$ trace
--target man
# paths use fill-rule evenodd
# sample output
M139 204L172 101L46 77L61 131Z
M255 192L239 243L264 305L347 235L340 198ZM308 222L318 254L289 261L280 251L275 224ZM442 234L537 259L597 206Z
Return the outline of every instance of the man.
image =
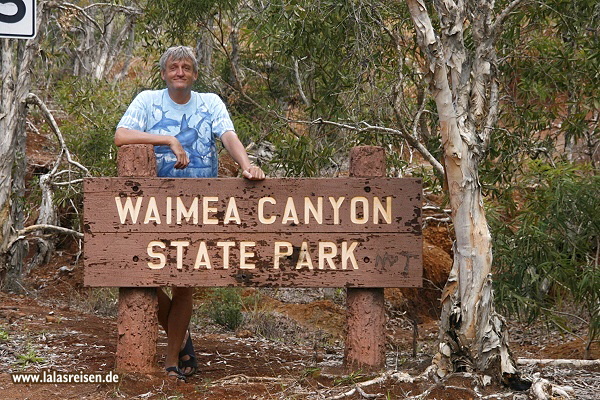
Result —
M240 166L244 177L251 180L264 180L265 174L259 167L252 165L242 144L236 134L231 120L224 104L216 94L194 92L191 87L198 77L197 61L192 49L184 46L170 47L160 58L160 72L167 89L141 92L132 102L119 123L115 133L115 145L120 146L130 144L151 144L155 146L158 177L217 177L218 157L215 141L218 137L232 157ZM183 380L196 372L197 364L188 327L192 312L192 302L193 288L173 287L171 299L162 290L158 289L158 321L167 333L167 351L165 365L168 376Z

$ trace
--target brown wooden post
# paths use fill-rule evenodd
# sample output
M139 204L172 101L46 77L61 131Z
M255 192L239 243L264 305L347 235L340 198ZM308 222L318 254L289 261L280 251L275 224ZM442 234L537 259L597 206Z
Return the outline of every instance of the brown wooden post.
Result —
M344 362L347 368L360 368L364 370L375 370L385 367L385 319L384 292L383 288L371 288L367 289L347 288L347 333ZM357 177L383 177L386 173L385 152L383 148L372 146L360 146L352 149L350 153L350 176Z
M158 337L157 315L158 307L156 288L131 288L121 287L119 291L119 300L117 326L118 334L116 356L116 369L121 372L135 372L148 373L156 369L156 349ZM118 155L118 174L122 177L156 177L156 163L153 146L149 145L128 145L120 147Z

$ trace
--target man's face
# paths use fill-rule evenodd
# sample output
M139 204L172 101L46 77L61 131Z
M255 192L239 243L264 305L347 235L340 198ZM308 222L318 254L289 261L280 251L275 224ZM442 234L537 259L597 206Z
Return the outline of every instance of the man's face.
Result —
M161 76L169 89L183 90L189 90L198 76L198 72L194 72L194 68L192 62L186 59L178 60L175 61L170 58L166 61L165 69L161 71Z

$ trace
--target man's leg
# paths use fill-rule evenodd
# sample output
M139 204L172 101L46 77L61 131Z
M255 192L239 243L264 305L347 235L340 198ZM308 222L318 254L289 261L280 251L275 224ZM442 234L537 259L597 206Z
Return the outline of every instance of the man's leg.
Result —
M159 323L166 333L168 334L168 318L171 306L171 298L166 294L162 288L157 288L158 308L158 319Z
M193 296L194 288L180 287L172 287L172 293L173 295L171 300L162 290L159 290L158 297L159 309L158 316L159 322L163 327L167 333L167 351L165 363L165 367L178 366L179 360L179 353L182 348L191 317L193 305ZM181 371L186 373L189 371Z

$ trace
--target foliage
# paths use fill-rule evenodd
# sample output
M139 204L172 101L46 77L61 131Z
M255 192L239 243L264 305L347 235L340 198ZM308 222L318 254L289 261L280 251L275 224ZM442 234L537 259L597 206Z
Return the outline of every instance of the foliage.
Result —
M360 370L354 371L353 371L348 375L337 378L334 379L334 384L337 385L355 385L361 381L365 380L365 378L369 376L368 375L364 373L363 372L363 371L359 369Z
M32 364L44 362L44 358L37 355L36 351L32 348L28 348L30 349L25 353L21 354L17 356L18 362L24 366L29 366L27 365Z
M209 300L205 305L205 310L208 316L217 324L225 327L233 331L237 329L243 322L241 291L237 288L214 288L210 295Z
M598 176L598 151L600 144L600 132L598 122L600 74L599 38L600 6L594 1L567 2L560 0L547 0L533 3L518 11L505 27L499 44L500 68L503 91L500 123L491 138L489 153L480 170L483 187L496 206L488 215L495 241L494 258L498 274L495 280L497 302L505 311L520 315L531 321L542 315L557 319L556 312L565 298L576 304L586 313L590 340L598 337L600 320L598 306L600 285L597 255L598 243Z
M40 68L44 73L45 84L52 83L67 74L92 79L101 79L109 77L118 79L127 74L132 56L134 33L134 28L140 11L136 5L136 1L131 1L120 4L113 2L96 2L84 0L73 2L45 2L41 8L48 19L40 28L43 45L42 56L37 61L46 68Z
M275 168L284 170L284 176L307 177L311 177L318 176L320 171L324 170L324 164L332 164L332 156L336 149L332 146L324 146L324 143L315 142L306 136L297 137L289 134L281 137L277 147L277 151L274 158Z
M402 38L407 22L405 5L401 3L351 1L347 2L325 1L225 2L203 1L193 3L162 0L146 5L144 23L152 27L143 36L149 51L175 44L186 44L196 48L199 54L211 53L211 68L202 65L197 89L217 92L225 100L245 143L269 141L277 151L271 162L265 160L266 169L283 176L306 176L333 175L351 146L359 144L375 144L394 149L404 147L404 141L397 136L371 132L358 135L347 129L310 123L317 118L348 121L352 124L365 120L372 124L411 126L409 119L394 113L392 105L397 97L408 115L417 111L411 87L421 78L404 57L414 57L415 43L405 40L400 47L394 42ZM396 173L406 168L406 161L392 152L389 157L390 169ZM403 77L402 85L395 84L399 76Z
M130 90L128 85L119 85L110 82L80 77L65 77L55 85L53 100L67 116L60 119L59 125L67 147L78 162L87 167L91 174L95 176L116 176L116 148L114 144L114 131L119 120L132 98ZM55 188L54 200L59 212L61 226L79 228L82 199L81 188L77 185L68 185Z
M287 324L279 320L274 312L272 307L266 302L259 290L253 292L242 296L242 289L238 288L216 288L211 290L208 301L203 304L203 309L206 315L215 323L233 331L242 328L250 330L256 335L273 340L281 340L286 334L286 328L292 330L297 329L297 326L290 327L289 320Z
M9 340L9 336L8 332L3 329L0 329L0 342L5 342Z
M252 52L263 57L255 57L254 64L267 77L271 96L275 98L286 98L297 103L306 102L309 118L345 117L354 114L360 118L367 101L382 102L382 92L372 90L382 77L394 73L398 61L389 48L389 40L373 25L380 23L381 13L388 10L383 7L377 9L357 1L344 2L330 1L315 2L307 1L290 2L280 1L272 3L259 14L254 14L249 20L246 32ZM352 108L347 107L350 102L354 103ZM392 12L385 15L393 18ZM301 98L301 89L306 99ZM390 108L386 105L381 112Z
M118 288L111 288L104 287L100 288L90 288L84 292L80 293L74 293L72 298L70 300L77 308L89 313L110 317L116 317L118 310L118 304L119 292Z
M328 175L348 153L350 147L361 144L378 144L395 150L404 144L397 136L368 132L358 134L344 128L309 123L316 120L343 121L352 126L367 120L370 124L395 125L399 123L393 109L398 90L397 80L400 75L407 80L416 76L414 71L404 65L404 55L414 51L414 44L405 42L404 54L398 54L394 41L401 33L406 24L404 5L400 3L351 1L347 2L275 1L249 16L242 39L249 44L242 54L242 61L249 72L246 76L247 87L246 94L271 112L266 117L276 116L281 120L288 119L287 129L276 134L270 133L265 137L278 149L274 160L285 176L311 176ZM390 168L404 168L403 160L390 156ZM407 109L415 109L414 100L410 95L401 98Z
M118 122L132 98L129 87L103 81L97 81L80 78L66 78L57 84L56 99L69 118L64 120L61 127L67 145L72 152L77 155L79 161L88 168L94 176L116 176L116 149L114 143L114 132Z
M272 340L282 339L283 333L271 306L266 301L259 289L249 295L244 297L243 300L244 327L250 330L257 335Z
M513 196L512 184L526 172L521 169L528 159L552 160L557 156L564 161L575 162L583 161L590 163L596 170L600 143L600 131L598 122L600 105L600 74L600 4L593 0L571 2L560 0L546 0L533 3L518 12L504 30L499 46L499 55L502 61L499 66L504 90L502 105L501 128L496 130L491 140L490 151L487 163L482 166L482 176L493 196L509 199Z
M522 181L519 191L523 195L521 208L513 220L506 223L503 216L490 219L495 239L495 262L498 277L496 281L498 302L506 311L525 316L531 322L542 313L559 307L562 299L567 299L579 305L585 313L589 328L589 340L593 340L600 335L600 271L598 255L600 250L600 216L597 211L600 207L600 177L573 165L564 163L554 166L539 161L530 163L530 172Z

